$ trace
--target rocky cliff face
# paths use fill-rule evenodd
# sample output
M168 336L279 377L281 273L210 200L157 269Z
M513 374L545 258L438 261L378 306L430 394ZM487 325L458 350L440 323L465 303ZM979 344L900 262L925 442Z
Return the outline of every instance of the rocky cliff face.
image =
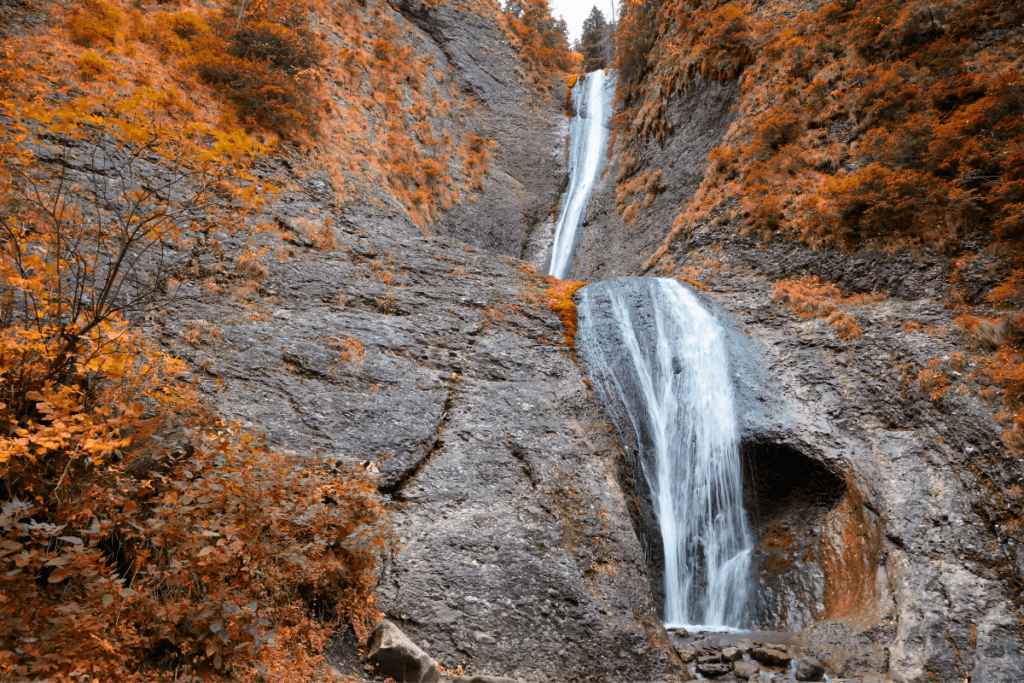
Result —
M516 70L519 65L514 53L495 26L484 18L443 5L431 10L416 2L396 2L394 7L426 37L426 49L452 66L453 79L464 99L481 106L473 106L468 128L475 134L498 143L495 168L487 178L479 200L456 207L430 228L432 232L456 238L491 252L521 258L536 226L548 218L567 179L563 159L567 125L556 101L541 105L533 103L529 91L517 82Z
M731 219L726 206L687 238L674 242L663 260L708 288L699 294L731 330L731 355L740 397L747 506L757 534L758 617L763 627L801 631L795 640L842 676L872 670L902 681L1013 680L1024 666L1017 588L1024 577L1020 546L1008 533L999 491L1009 491L1024 472L1002 443L995 407L980 400L965 378L973 369L957 363L963 344L944 305L951 270L932 253L814 250L793 242L761 242L741 236L742 213ZM665 108L674 130L662 143L637 144L613 158L592 203L572 278L592 281L630 273L646 274L643 264L671 230L672 218L684 207L702 179L701 163L728 127L736 86L699 81ZM774 282L811 275L836 283L847 293L886 292L879 302L847 309L864 332L859 338L844 341L825 319L803 319L772 300ZM632 227L625 225L614 203L617 170L627 156L636 156L634 175L662 170L662 188ZM951 390L935 398L917 378L929 366L952 374ZM649 534L648 512L638 512L640 532Z
M383 191L356 201L335 198L326 172L295 173L284 159L267 161L257 175L286 180L272 217L289 232L236 235L185 263L173 300L139 322L193 364L201 385L220 408L266 435L269 444L322 462L367 463L379 473L401 546L380 575L380 608L444 667L533 680L638 681L688 676L658 619L658 573L656 527L636 472L632 434L613 435L605 413L561 341L563 325L545 306L544 284L517 259L541 260L553 208L565 183L565 119L560 102L536 103L516 77L517 59L493 23L451 6L396 0L391 18L438 62L452 69L467 131L499 143L481 191L424 231ZM1024 578L1024 550L1009 535L998 497L1022 481L1024 467L1001 444L994 408L968 389L945 299L949 268L932 254L816 251L788 242L762 243L740 236L741 221L722 209L667 254L707 289L698 293L728 329L741 413L746 504L757 534L758 621L765 628L800 631L794 641L840 676L879 672L901 681L1015 681L1024 666L1017 591ZM594 197L572 277L599 281L641 271L702 179L702 164L733 121L737 85L699 81L665 105L673 131L660 143L635 144L629 164L637 173L662 171L650 203L629 226L617 210L616 179L626 159L615 154ZM847 309L863 336L843 340L826 320L797 318L772 300L774 282L806 273L834 281L848 294L885 291L884 298ZM337 248L325 248L296 228L309 218L329 228ZM939 397L917 380L925 368L939 368L953 380ZM237 254L264 250L266 273L245 273Z
M268 443L319 462L366 463L379 472L380 490L388 496L399 548L380 576L380 608L445 668L534 680L634 681L682 674L679 661L658 619L648 586L646 563L628 513L629 493L620 486L621 457L605 415L564 345L562 323L546 306L543 281L517 262L538 221L548 216L564 180L564 115L558 106L524 105L530 94L515 81L516 60L492 24L450 8L401 4L395 17L422 40L423 49L446 61L463 96L474 103L466 129L500 143L477 203L466 203L424 232L383 193L371 201L336 202L324 176L293 177L285 163L267 162L259 175L289 180L273 215L289 236L267 233L227 237L222 245L228 259L203 254L187 266L191 277L165 309L149 318L150 330L195 366L200 382L221 409L266 435ZM264 249L279 258L264 260L268 271L251 297L230 294L241 279L238 268L224 267L235 253ZM337 249L320 249L297 228L308 218L331 219Z

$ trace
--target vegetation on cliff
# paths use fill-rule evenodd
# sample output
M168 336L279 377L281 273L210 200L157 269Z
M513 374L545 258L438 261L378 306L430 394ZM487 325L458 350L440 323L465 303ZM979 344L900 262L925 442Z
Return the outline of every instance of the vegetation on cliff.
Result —
M671 244L711 221L734 225L759 240L792 239L820 247L896 249L930 247L948 255L952 262L948 304L958 313L966 336L975 343L987 376L1002 387L1007 409L1006 441L1017 450L1024 445L1024 335L1020 309L1024 294L1024 232L1022 225L1024 79L1021 75L1022 5L992 0L892 2L888 0L850 0L818 5L792 0L776 2L673 0L661 3L640 0L626 4L617 37L620 78L620 194L627 198L648 180L635 174L632 147L645 140L661 141L674 131L666 116L666 102L698 79L739 80L741 91L737 119L711 157L703 183L689 205L681 208L670 235L649 263L672 273ZM984 266L1004 280L980 300L967 297L963 279L970 269ZM618 205L629 223L645 206L637 200Z
M196 276L175 257L208 255L230 264L232 295L247 302L267 273L260 253L225 254L219 237L233 231L263 229L261 214L273 201L277 188L252 171L266 154L291 154L295 176L325 171L338 202L388 192L422 227L483 187L497 143L466 131L461 118L474 104L453 85L451 70L417 44L412 27L384 2L271 1L134 5L113 0L80 0L68 7L22 8L43 18L36 28L7 31L0 47L0 152L0 421L0 572L0 678L155 680L185 677L303 680L316 676L324 643L342 626L362 637L374 619L377 560L390 546L386 516L374 483L363 471L342 471L277 454L208 407L188 380L185 365L148 341L130 322L173 293L176 281ZM568 49L543 0L535 0L505 15L495 3L465 4L462 10L482 14L521 46L526 78L543 97L570 64ZM316 245L333 249L334 235L325 223L293 221ZM350 338L338 350L341 361L360 358L362 344ZM217 338L217 327L196 325L185 339Z
M5 678L154 680L185 674L304 680L322 663L318 652L336 626L347 622L360 634L376 617L373 592L377 557L389 543L384 511L372 482L359 472L337 472L280 456L206 407L188 381L184 364L146 341L125 317L157 303L177 275L168 252L214 249L219 232L242 229L247 216L261 207L268 192L246 171L265 148L242 132L232 135L198 124L184 126L166 111L166 94L147 89L122 100L44 108L7 103L8 133L0 143L5 163L0 170L0 412L0 569L6 577L0 595L0 670Z

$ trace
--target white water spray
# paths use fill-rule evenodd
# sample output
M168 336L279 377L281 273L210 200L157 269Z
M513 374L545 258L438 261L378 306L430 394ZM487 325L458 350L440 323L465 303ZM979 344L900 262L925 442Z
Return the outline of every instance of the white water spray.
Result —
M558 278L565 278L569 271L578 238L579 228L585 219L590 196L604 164L608 138L608 122L611 114L615 80L602 70L598 70L581 77L572 91L572 101L577 112L570 124L570 155L569 162L570 184L559 205L559 216L550 255L548 274Z
M753 544L742 505L742 475L738 447L738 429L722 329L697 298L677 280L644 278L632 288L615 281L583 287L577 300L580 322L577 340L589 372L606 405L622 405L631 425L637 437L643 473L650 489L664 547L665 625L718 630L750 627L751 615L751 559Z

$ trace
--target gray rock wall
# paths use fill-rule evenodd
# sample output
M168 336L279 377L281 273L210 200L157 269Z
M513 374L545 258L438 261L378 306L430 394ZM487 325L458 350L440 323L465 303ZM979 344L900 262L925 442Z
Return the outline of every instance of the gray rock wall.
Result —
M710 151L717 145L735 117L734 107L739 90L735 83L722 85L715 81L706 81L698 76L696 85L667 103L666 118L674 127L674 133L662 145L656 142L635 146L637 175L645 171L662 171L661 182L666 188L665 193L657 196L651 206L643 211L635 224L625 225L616 208L616 180L621 168L621 141L616 143L615 152L594 193L577 249L571 279L588 281L608 279L638 273L644 262L664 240L683 204L696 192L704 175L704 164Z
M429 229L437 234L454 237L491 252L521 258L534 229L549 217L567 180L564 149L567 127L558 100L540 108L529 103L535 98L516 78L515 69L518 64L514 52L495 26L481 17L469 15L441 2L435 10L424 9L419 2L398 2L394 5L429 38L431 47L441 52L453 68L454 81L473 106L472 116L466 122L468 131L498 143L498 150L478 201L462 203ZM561 93L561 82L555 84L554 92Z
M527 93L515 81L513 56L493 27L444 5L435 11L404 3L394 18L452 66L454 81L473 104L466 128L501 144L478 202L459 207L424 235L385 194L339 205L318 173L295 179L282 160L268 159L257 171L258 177L288 179L272 216L285 223L308 216L332 219L338 249L318 252L298 238L289 244L272 232L222 237L223 254L199 253L186 264L188 275L172 300L144 320L149 332L191 363L203 388L220 409L265 436L270 446L321 462L370 463L389 502L400 549L381 570L379 608L439 664L477 674L517 676L533 681L635 681L685 675L657 616L646 578L646 566L618 477L620 454L601 408L562 343L563 323L545 307L542 282L505 255L520 256L538 217L550 212L563 181L564 118L559 105L523 107ZM241 249L265 250L267 275L253 294L236 291L243 278L230 264ZM343 358L346 340L356 340L365 348L360 358ZM185 342L194 328L206 331L199 341Z

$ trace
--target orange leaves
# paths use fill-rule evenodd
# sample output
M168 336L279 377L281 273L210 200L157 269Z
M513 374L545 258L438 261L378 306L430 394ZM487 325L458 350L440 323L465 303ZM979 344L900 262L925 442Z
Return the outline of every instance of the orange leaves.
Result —
M741 197L750 216L746 225L766 238L777 233L814 243L947 244L970 231L986 231L1005 242L1024 240L1024 156L1020 121L1024 114L1024 77L1011 65L1019 56L1019 44L1006 31L1020 21L1019 11L989 0L896 2L881 0L825 5L812 14L797 2L759 4L736 0L716 4L672 0L657 6L647 2L628 3L619 30L621 77L619 96L628 109L617 120L629 136L658 134L659 107L699 74L728 81L743 70L739 117L705 179L705 187L722 187L720 193L699 192L685 212L707 213L726 197Z
M90 509L80 523L74 521L73 508L59 508L58 524L39 524L30 518L45 511L46 498L35 504L5 503L0 514L0 567L6 571L7 598L0 606L4 650L14 653L8 642L24 643L17 653L0 661L5 676L56 675L83 666L99 679L152 680L160 676L147 658L151 644L164 640L164 655L194 673L215 669L248 679L265 662L289 663L296 678L311 675L329 625L310 620L305 601L316 598L360 631L377 618L372 595L375 559L389 547L379 497L364 473L314 470L259 451L234 427L213 420L192 438L204 447L177 462L140 486L111 476L91 480L72 468L60 490L78 496ZM136 502L140 496L149 500L145 509ZM106 540L116 532L116 546Z
M547 0L509 0L504 7L504 27L514 46L519 47L519 58L529 70L530 83L536 91L547 92L553 87L553 76L574 70L574 61L565 39L564 27L553 18Z
M81 69L84 78L88 80L98 77L106 73L110 70L110 63L93 50L87 50L83 54L76 62Z
M565 344L575 353L575 337L577 329L577 310L572 296L588 282L579 282L546 277L545 281L552 286L544 291L548 297L547 304L548 308L557 314L562 321L565 331Z
M666 187L661 181L663 170L648 171L625 182L620 182L616 190L616 205L625 225L630 226L635 222L641 208L648 208L654 201L657 195L665 191ZM631 204L629 199L638 194L643 194L643 199L635 199Z
M67 28L73 43L85 47L111 48L117 40L118 30L123 20L122 14L116 6L104 0L83 0L80 6L73 9L67 20Z
M772 301L787 306L798 315L805 318L825 318L836 330L840 339L848 340L858 338L863 332L856 321L845 309L852 306L873 304L884 299L883 294L867 295L857 295L843 299L840 289L832 283L822 282L816 277L785 280L776 283L773 288Z
M929 367L921 370L918 375L917 380L918 389L928 397L930 401L935 402L939 400L949 390L950 379L941 369L942 359L934 359L929 362Z
M354 338L346 338L348 339L335 340L331 345L338 353L339 362L350 363L361 363L365 358L365 346L358 340Z
M463 164L463 170L468 188L481 191L484 187L484 179L490 172L490 161L498 146L495 140L487 141L482 137L469 133L464 144L463 152L465 156L465 160Z
M215 41L213 32L207 21L195 13L190 11L170 12L161 11L154 14L151 21L147 24L143 23L142 16L138 17L139 26L137 29L139 37L154 42L164 53L187 57Z
M390 62L393 58L395 51L394 45L385 39L381 38L374 38L371 43L372 50L378 59L384 62Z
M238 143L230 155L224 149L210 151L203 126L173 126L159 107L167 96L144 89L106 107L80 101L56 111L24 109L17 114L33 126L32 135L0 139L6 159L18 161L0 169L0 249L3 281L0 314L7 326L8 358L18 347L21 367L11 389L16 395L38 390L44 382L57 377L72 378L80 374L110 377L121 375L127 362L122 350L133 342L117 316L125 308L142 305L161 290L157 281L146 281L136 269L156 243L186 243L191 232L213 225L227 230L241 221L245 212L261 206L262 192L246 196L231 192L235 178L262 148ZM68 183L67 168L76 153L42 142L56 133L83 140L103 140L91 160L120 174L120 194L112 193L103 182L93 182L90 189ZM163 189L143 189L150 185L144 165L157 162L166 174ZM61 159L67 163L44 166L26 151L31 143L50 159ZM181 195L173 202L166 196L167 189ZM7 404L17 414L27 406ZM34 375L24 369L38 368Z
M949 192L942 182L917 171L901 169L890 170L875 163L860 171L828 180L819 192L814 216L804 230L804 236L826 242L854 243L870 239L886 238L894 233L917 238L932 237L948 203Z
M841 298L841 291L832 283L820 283L817 277L801 280L787 280L778 282L773 286L772 302L788 305L792 310L802 317L809 318L818 318L830 316L836 309L835 299Z

